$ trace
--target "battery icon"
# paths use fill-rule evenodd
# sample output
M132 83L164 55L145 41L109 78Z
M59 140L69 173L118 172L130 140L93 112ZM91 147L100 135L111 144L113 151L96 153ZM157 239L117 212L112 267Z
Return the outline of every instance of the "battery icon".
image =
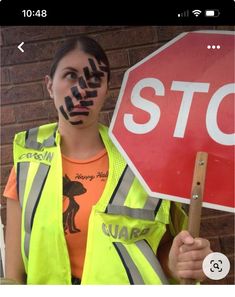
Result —
M205 12L205 16L208 17L217 17L221 14L220 13L218 9L212 9L210 10L206 10Z

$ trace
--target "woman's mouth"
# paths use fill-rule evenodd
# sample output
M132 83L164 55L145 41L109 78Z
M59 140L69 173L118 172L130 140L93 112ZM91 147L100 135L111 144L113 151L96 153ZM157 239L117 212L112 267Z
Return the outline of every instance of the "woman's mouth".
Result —
M72 111L73 111L80 110L78 111L84 110L88 110L90 109L86 106L80 105L82 104L76 104L78 105L74 105L74 108L73 106Z

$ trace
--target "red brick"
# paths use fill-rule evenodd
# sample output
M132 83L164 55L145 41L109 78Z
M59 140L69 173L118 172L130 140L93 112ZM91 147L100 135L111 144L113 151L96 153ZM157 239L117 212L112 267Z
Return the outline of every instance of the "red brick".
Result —
M123 26L67 26L66 29L67 29L66 36L68 36L70 37L74 35L75 37L81 34L85 34L88 35L96 33L100 34L102 32L119 30L125 27Z
M201 231L200 236L203 237L217 236L226 235L230 235L234 233L234 216L231 214L226 214L228 215L211 218L206 218L201 220Z
M102 109L103 110L109 110L114 109L116 104L119 92L119 89L112 89L114 90L109 90L106 100Z
M109 127L111 120L113 112L111 111L104 111L100 113L99 116L99 122L100 122Z
M10 172L10 171L12 167L12 165L2 165L1 168L1 185L5 185L8 179Z
M65 37L65 33L67 32L67 28L64 26L19 26L17 27L6 27L2 29L3 38L4 42L4 45L10 45L15 44L17 45L23 41L27 44L28 42L37 41L53 38L59 37L60 38Z
M202 209L202 217L204 218L208 217L212 217L223 216L227 214L228 213L223 211L217 210L212 209L204 207Z
M0 34L0 46L3 46L3 34L1 29Z
M19 26L17 27L6 27L2 29L3 40L3 44L6 45L18 44L23 41L26 43L29 42L45 40L59 38L65 38L66 36L75 35L82 34L80 33L87 34L96 32L112 30L122 28L122 26L118 27L118 26L113 27L109 26Z
M35 84L25 85L21 86L21 85L7 87L2 89L2 104L8 104L24 102L31 102L43 98L44 94L43 93L43 89L42 84L37 83Z
M18 123L31 121L33 120L48 119L48 115L47 104L46 106L42 100L41 101L32 103L30 104L21 104L17 105L15 113L16 113L16 119Z
M132 27L110 32L108 31L100 34L94 35L93 35L97 41L101 44L103 48L107 50L114 49L132 47L137 45L144 44L152 43L157 41L157 36L154 27L148 26L144 26L146 27Z
M234 254L234 242L235 244L234 234L230 234L232 235L225 236L221 236L220 238L221 252L227 255L230 254Z
M52 99L49 99L43 102L44 107L47 111L48 115L48 120L53 122L58 121L58 113L55 107L54 103Z
M113 115L113 110L112 110L108 112L109 118L109 123L110 125Z
M229 260L230 264L230 270L229 275L233 275L234 277L235 262L234 264L235 261L234 254L229 256L228 254L227 256Z
M116 70L112 71L111 76L110 85L110 89L116 88L120 88L126 69L121 69L123 70Z
M16 119L15 117L14 106L3 106L1 109L1 125L10 124L10 123L14 123Z
M0 205L3 207L7 206L6 205L6 198L3 196L4 188L5 190L5 186L6 185L0 187Z
M110 64L110 68L112 69L116 68L120 68L129 66L128 55L127 50L117 50L119 51L114 51L107 53L107 56Z
M234 276L230 275L227 275L226 277L220 280L212 280L208 279L206 280L202 283L200 284L203 285L230 285L234 284Z
M2 49L2 64L3 66L10 65L14 65L32 62L47 60L52 58L57 48L62 42L62 41L54 41L50 42L43 42L33 43L27 44L26 42L23 46L24 50L24 53L22 53L18 50L17 46L13 46L5 48Z
M43 82L45 77L45 75L49 74L49 71L51 62L47 62L39 62L22 65L17 65L9 68L10 74L10 76L12 83L21 83L39 81Z
M10 69L1 67L1 84L4 85L8 84L12 81L10 81L10 75L9 70Z
M149 46L135 48L133 49L129 49L129 57L131 66L135 64L140 61L146 57L150 54L151 54L159 48L162 44L158 44Z
M45 81L44 83L43 81L42 86L43 92L44 96L43 94L44 99L46 99L51 100L51 99L48 92L46 85Z
M215 29L218 30L233 31L234 33L234 26L215 26Z
M101 112L99 115L99 122L107 126L108 126L110 122L109 121L109 116L108 112Z
M215 28L212 26L172 26L156 26L156 30L159 42L160 41L169 41L178 35L184 32L194 31L203 30L212 30Z
M1 146L1 164L3 165L12 163L13 159L12 150L12 145L3 145L5 146Z
M218 237L214 237L212 238L208 237L205 239L208 239L210 243L211 250L214 252L221 252L221 250L220 239Z

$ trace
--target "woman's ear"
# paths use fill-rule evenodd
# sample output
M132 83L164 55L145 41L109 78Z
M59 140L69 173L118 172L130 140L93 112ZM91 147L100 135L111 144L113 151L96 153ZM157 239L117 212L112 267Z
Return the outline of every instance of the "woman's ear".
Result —
M53 98L53 90L52 88L53 82L50 76L48 75L46 75L45 78L45 82L48 92L50 96L50 98L54 99Z

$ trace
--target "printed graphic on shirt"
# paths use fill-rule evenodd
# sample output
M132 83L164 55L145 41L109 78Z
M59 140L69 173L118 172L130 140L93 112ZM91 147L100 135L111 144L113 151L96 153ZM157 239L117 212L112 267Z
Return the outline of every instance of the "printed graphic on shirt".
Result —
M73 181L69 179L69 178L66 174L63 178L63 195L69 198L69 204L66 210L64 211L63 216L63 222L64 232L66 233L67 229L70 233L75 233L80 232L80 229L75 226L75 216L78 211L80 207L78 203L75 200L75 196L84 194L87 190L84 188L83 184L77 181Z
M80 173L77 173L75 178L79 180L85 180L92 181L97 178L101 180L99 181L106 181L106 180L108 176L108 171L104 172L102 171L98 171L96 175L84 175Z

